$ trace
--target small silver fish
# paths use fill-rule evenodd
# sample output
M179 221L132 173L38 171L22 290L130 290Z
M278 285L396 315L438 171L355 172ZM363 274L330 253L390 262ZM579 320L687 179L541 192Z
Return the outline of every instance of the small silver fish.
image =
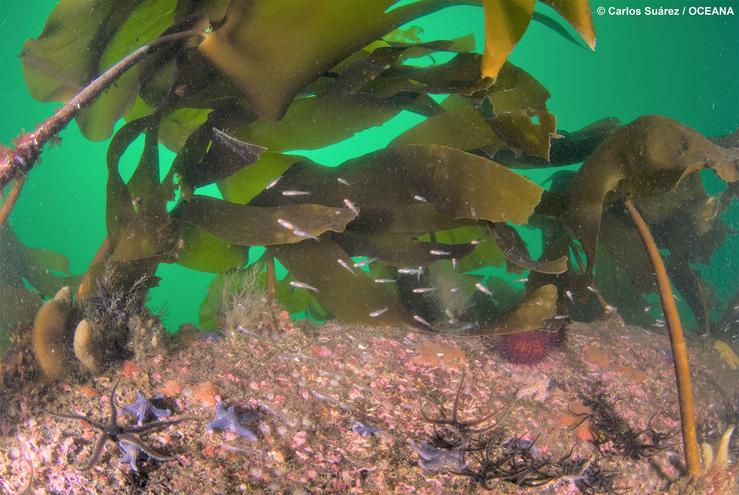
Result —
M485 286L482 283L478 282L475 285L476 288L481 292L489 296L492 296L492 292Z
M375 281L373 282L382 284L391 283L395 283L398 281L394 279L384 278L378 278L373 280Z
M572 291L568 289L568 290L565 291L565 293L568 299L573 303L574 303L574 297Z
M456 257L451 259L452 264L452 268L455 269L456 269L457 261Z
M444 311L445 314L451 322L455 320L455 317L453 313L447 308L445 308Z
M451 255L451 252L447 251L439 250L431 250L428 252L432 255L437 256L447 256Z
M385 307L371 312L369 314L370 317L375 318L380 316L385 313L388 309L389 308Z
M378 258L374 257L370 258L354 263L354 267L360 268L370 264L378 260Z
M414 195L413 199L417 201L427 203L428 201L425 197L418 195Z
M306 283L298 281L292 281L288 284L291 286L298 288L309 290L315 293L319 293L318 289Z
M482 242L478 239L475 239L471 241L470 240L470 244L474 246L476 246L480 244Z
M556 315L552 318L556 320L561 320L566 319L570 316L567 315Z
M450 289L451 294L452 293L455 293L461 290L461 289L457 287L454 287Z
M422 317L418 315L413 315L413 319L418 322L425 326L430 327L431 327L430 323Z
M337 259L337 263L348 271L353 275L356 276L356 274L352 268L351 268L347 262L341 259Z
M421 267L417 267L419 268L399 268L397 271L402 274L419 275L423 273L423 268Z
M605 307L605 311L608 313L612 313L617 312L617 307L607 304Z
M285 228L289 230L294 230L295 226L290 222L281 218L277 219L278 224Z
M308 232L298 229L294 229L292 233L297 236L307 238L313 239L314 240L319 241L318 237L317 237L313 235Z
M417 288L413 289L413 292L419 294L421 294L431 292L435 290L434 288L428 287L423 287L421 288Z
M268 184L265 189L268 189L266 190L273 188L282 178L282 176L278 176L278 177Z
M599 293L598 292L598 290L592 286L589 285L585 288L587 288L587 290L595 294Z
M529 279L527 277L524 277L520 278L513 280L514 283L524 283L528 282Z
M290 197L299 196L310 195L311 193L307 191L291 190L286 190L281 193L283 196Z
M344 199L343 201L344 203L350 211L352 211L355 215L359 216L360 212L358 208L356 206L352 201L348 199Z
M337 181L341 184L346 186L350 186L351 184L346 180L342 178L337 178Z

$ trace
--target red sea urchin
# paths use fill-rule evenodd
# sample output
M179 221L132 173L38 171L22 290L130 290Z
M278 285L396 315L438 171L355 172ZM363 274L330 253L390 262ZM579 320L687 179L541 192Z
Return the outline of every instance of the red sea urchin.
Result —
M499 338L497 345L497 351L508 361L514 364L532 366L543 362L560 342L557 333L553 333L545 330L535 330L526 332L504 335Z

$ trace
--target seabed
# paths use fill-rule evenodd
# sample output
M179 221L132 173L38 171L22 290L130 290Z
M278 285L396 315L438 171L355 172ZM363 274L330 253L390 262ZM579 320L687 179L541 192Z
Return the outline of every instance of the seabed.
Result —
M567 330L566 345L555 348L544 362L534 366L511 365L495 351L495 339L420 333L409 327L372 327L295 322L285 312L256 324L219 335L186 328L137 361L125 361L99 376L73 377L52 384L17 379L29 360L28 342L18 341L4 362L0 426L0 474L5 490L18 494L30 480L29 494L199 493L204 494L271 493L314 494L363 493L433 494L450 493L542 494L611 493L734 493L735 464L689 491L679 482L682 457L674 370L668 338L663 331L626 326L616 318L588 324L572 323ZM108 398L116 381L118 407L136 402L138 390L148 397L163 394L159 407L171 409L169 419L190 418L141 438L152 448L173 458L160 463L139 453L137 461L122 460L123 452L111 441L90 471L75 469L88 461L98 432L84 421L56 418L48 411L85 415L105 422L109 416ZM698 340L689 344L701 439L716 444L725 428L736 422L739 372L722 361L716 351ZM625 428L637 433L644 450L631 450L603 430L591 401L603 398ZM218 402L234 407L238 418L257 438L211 428ZM494 462L502 462L498 469L516 473L507 479L488 479L484 488L479 475L485 458L491 474ZM119 424L133 424L137 419L120 411ZM737 441L730 443L729 456L736 458ZM538 480L546 481L540 486L524 487Z

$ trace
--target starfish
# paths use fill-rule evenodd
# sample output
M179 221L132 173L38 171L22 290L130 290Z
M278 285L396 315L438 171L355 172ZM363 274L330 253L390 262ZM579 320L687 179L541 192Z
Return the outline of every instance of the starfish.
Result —
M148 419L153 418L160 419L164 417L168 417L172 412L168 409L164 409L154 406L153 402L155 401L160 402L165 396L161 394L148 399L141 391L137 391L137 400L131 404L123 407L123 411L136 416L138 426L143 425Z
M216 418L208 424L207 429L209 431L217 430L221 431L225 430L239 435L253 441L258 441L255 433L241 423L250 423L259 419L258 413L253 412L241 413L237 411L235 406L231 405L227 409L221 400L216 405Z
M138 425L118 425L118 410L115 403L115 395L118 384L117 380L109 395L109 403L111 412L107 425L84 415L48 412L53 416L65 419L80 420L89 424L102 433L95 443L88 461L82 466L77 466L77 470L84 471L92 469L98 462L108 440L118 443L125 452L126 450L125 444L134 446L152 458L159 461L166 461L172 458L155 450L145 444L138 435L145 432L153 432L192 419L188 417L174 420L151 422Z

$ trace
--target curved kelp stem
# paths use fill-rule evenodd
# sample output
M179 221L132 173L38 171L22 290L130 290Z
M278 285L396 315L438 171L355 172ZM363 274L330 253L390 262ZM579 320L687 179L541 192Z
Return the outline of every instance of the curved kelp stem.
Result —
M4 201L0 207L0 230L6 222L19 196L26 179L25 175L17 177L12 187Z
M0 191L14 178L28 173L38 160L44 145L68 125L79 113L81 109L91 104L103 91L109 87L130 68L139 62L156 48L170 43L197 36L203 36L204 32L200 30L189 30L159 37L150 43L139 48L122 59L95 79L70 100L51 117L47 119L32 133L20 135L15 141L16 145L14 150L6 150L5 156L0 157Z
M635 224L644 244L655 273L658 289L671 343L677 384L681 419L683 442L687 468L690 475L695 476L701 474L701 469L694 413L694 402L685 340L683 331L666 268L648 226L631 200L625 198L624 203L631 217Z

